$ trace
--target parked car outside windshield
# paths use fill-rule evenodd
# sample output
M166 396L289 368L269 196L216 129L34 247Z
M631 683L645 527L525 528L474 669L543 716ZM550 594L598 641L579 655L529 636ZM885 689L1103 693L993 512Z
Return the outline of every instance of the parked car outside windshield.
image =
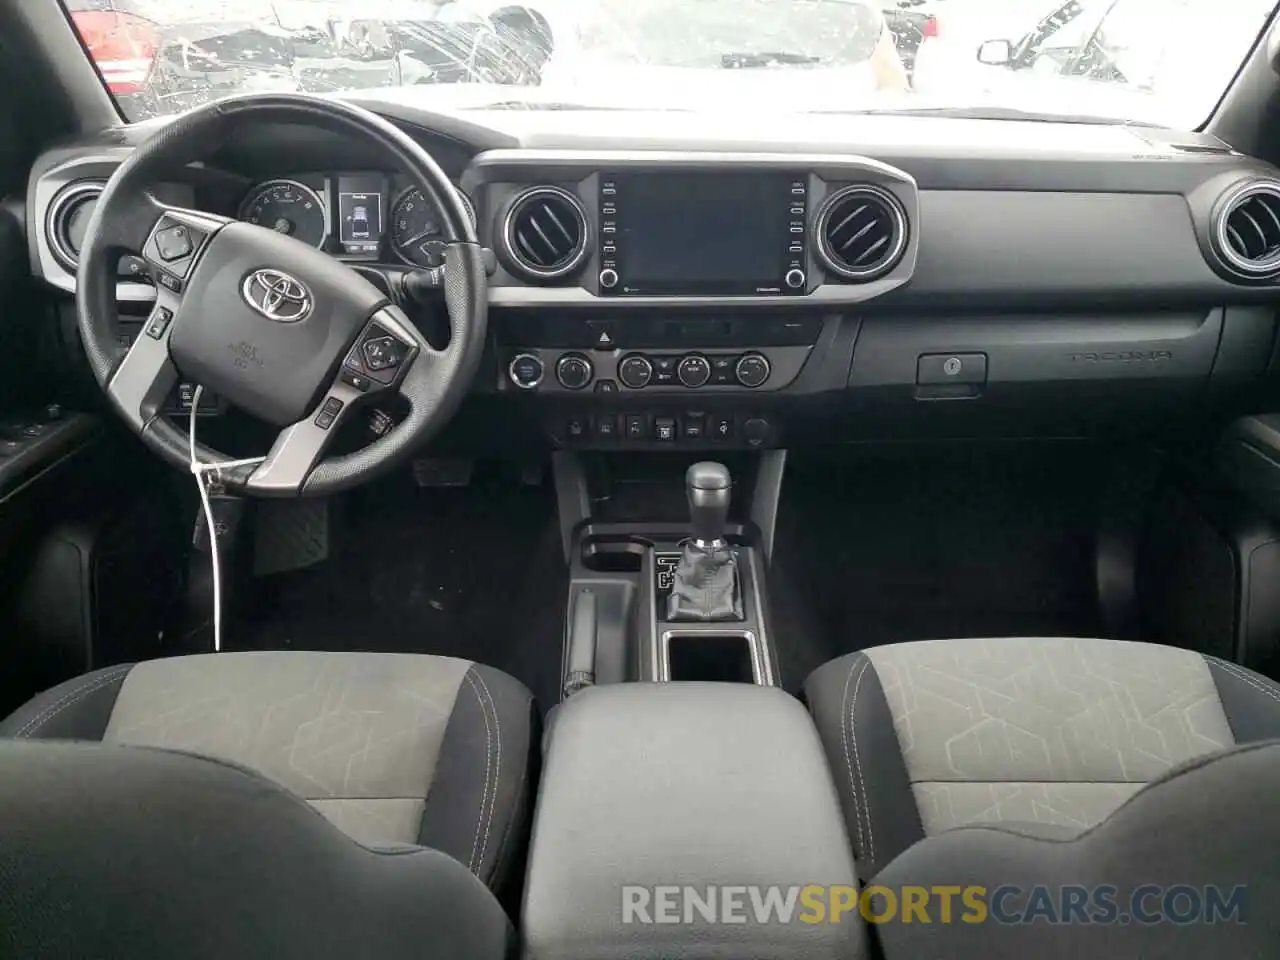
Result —
M293 90L337 94L388 91L440 109L478 106L791 112L947 109L1046 117L1066 115L1194 128L1205 120L1273 15L1270 0L810 0L64 0L90 55L128 120L175 113L228 94L261 90Z

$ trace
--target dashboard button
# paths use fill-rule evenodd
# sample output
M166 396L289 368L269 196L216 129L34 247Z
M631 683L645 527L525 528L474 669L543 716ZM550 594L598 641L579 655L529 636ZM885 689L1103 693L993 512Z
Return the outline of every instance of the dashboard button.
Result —
M710 380L712 373L711 365L705 357L695 354L691 354L684 357L677 366L677 376L680 382L687 387L694 388L703 386Z
M786 273L784 281L789 288L794 289L801 289L804 287L806 278L804 271L797 268L793 268Z
M615 269L610 268L606 268L600 271L599 278L600 286L605 289L611 289L615 287L619 281L619 277Z
M566 434L568 439L572 442L576 442L583 439L587 431L587 422L584 418L578 417L568 419L566 426Z
M681 422L681 429L682 437L687 440L702 440L706 434L706 419L705 414L697 413L691 413L684 416Z
M597 394L614 394L618 392L617 384L612 380L605 379L597 382L594 389Z
M509 378L514 385L522 389L533 389L541 383L545 370L542 360L534 354L524 353L518 355L511 360L508 369Z
M661 442L669 442L674 441L676 434L676 423L674 419L669 417L663 418L655 418L654 425L654 439Z
M771 430L769 422L762 418L749 418L743 425L743 435L748 445L755 447L762 446L769 438Z
M759 387L767 380L771 372L770 364L766 357L758 353L748 353L738 360L735 368L735 372L738 382L749 388Z
M613 350L616 345L616 334L611 321L593 321L587 321L587 327L590 333L591 345L597 349L606 350Z
M617 438L618 421L616 416L609 415L597 418L596 423L596 435L599 440L613 440Z
M651 358L654 370L653 384L658 386L671 385L677 382L676 373L676 357L655 357Z
M624 358L618 366L618 376L622 383L631 389L639 389L648 385L654 377L654 366L645 356L635 354Z
M624 417L624 435L627 440L642 440L646 439L648 434L646 418L644 415L636 414L629 414Z
M718 416L711 418L709 426L709 436L712 441L719 442L725 442L732 439L734 431L734 422L732 417L726 416Z
M594 373L591 363L585 357L575 354L564 355L556 364L556 376L559 383L567 389L574 390L582 389L590 383Z
M727 385L735 382L735 372L736 358L731 356L718 356L711 358L713 372L712 383L719 385Z

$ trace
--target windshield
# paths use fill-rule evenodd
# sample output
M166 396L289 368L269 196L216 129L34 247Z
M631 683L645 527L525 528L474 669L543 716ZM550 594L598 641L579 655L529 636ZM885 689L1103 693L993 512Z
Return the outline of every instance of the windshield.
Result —
M237 92L279 90L408 98L432 108L569 108L813 112L914 111L1128 121L1192 128L1204 122L1270 18L1271 0L522 0L64 0L68 13L110 92L130 121L170 114Z

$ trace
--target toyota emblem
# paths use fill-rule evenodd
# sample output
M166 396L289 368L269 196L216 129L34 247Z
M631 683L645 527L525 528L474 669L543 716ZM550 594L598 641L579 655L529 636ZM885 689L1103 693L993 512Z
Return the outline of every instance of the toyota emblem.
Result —
M299 280L283 271L272 269L259 269L248 275L242 284L242 295L251 308L271 320L284 323L298 322L308 316L313 307L313 297L308 288Z

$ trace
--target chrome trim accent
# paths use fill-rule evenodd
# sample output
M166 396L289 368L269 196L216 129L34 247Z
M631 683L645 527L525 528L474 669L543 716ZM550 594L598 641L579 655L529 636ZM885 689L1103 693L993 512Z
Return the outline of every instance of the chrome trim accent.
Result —
M909 233L909 223L901 201L889 190L870 184L856 184L839 189L824 200L814 222L814 233L818 255L824 266L836 275L848 280L867 281L879 278L897 266L907 248ZM896 236L890 253L874 266L866 269L853 268L843 264L831 249L826 233L827 222L835 206L849 198L860 194L872 197L884 204L894 222Z
M304 282L286 272L272 268L262 268L253 271L246 276L241 285L241 295L250 308L270 320L282 323L296 323L308 317L314 308L314 297Z
M508 378L513 385L520 389L529 390L536 388L545 378L546 369L545 364L537 354L525 352L516 355L509 363L507 369ZM533 382L527 384L517 378L514 372L516 362L525 358L537 360L540 372L538 378Z
M73 204L77 206L87 201L90 195L95 198L101 195L105 188L106 180L85 180L74 182L62 189L49 208L45 220L46 239L53 255L60 265L74 272L78 266L78 252L73 252L65 245L63 235L63 218Z
M565 276L578 268L587 257L589 242L589 230L585 210L580 199L562 188L550 186L530 187L519 193L511 203L504 218L501 235L506 254L520 270L537 279L552 280ZM542 268L530 263L518 252L514 242L513 223L517 213L539 196L553 196L569 204L581 231L581 237L576 250L564 266L551 269Z
M1239 255L1227 240L1227 223L1230 216L1249 198L1256 195L1266 195L1276 199L1280 205L1280 182L1268 180L1249 180L1232 188L1219 200L1213 228L1213 238L1216 251L1230 271L1248 279L1263 279L1280 272L1280 251L1263 261L1250 261Z

